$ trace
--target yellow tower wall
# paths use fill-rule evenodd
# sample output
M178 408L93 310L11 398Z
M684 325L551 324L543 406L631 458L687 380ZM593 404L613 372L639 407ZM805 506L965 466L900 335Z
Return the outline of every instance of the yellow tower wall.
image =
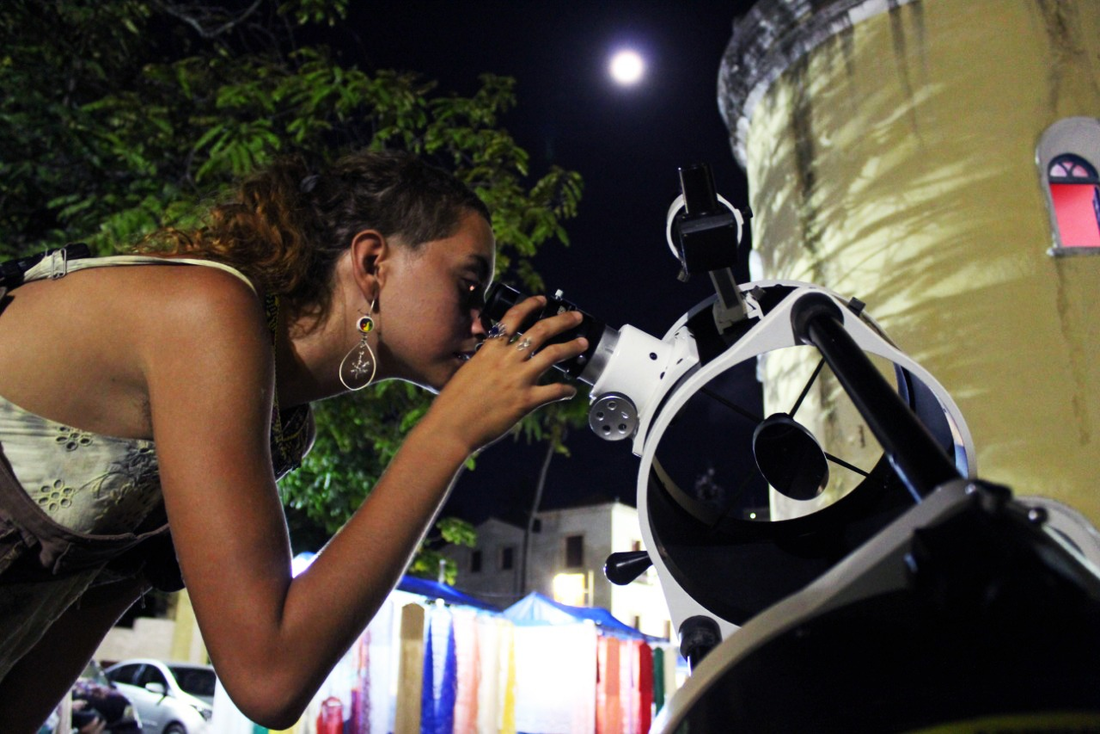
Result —
M1045 129L1063 117L1100 117L1100 3L1095 0L922 0L865 17L842 29L786 67L752 106L743 136L756 246L762 255L763 277L806 280L861 299L900 347L934 375L956 400L973 434L980 477L1010 485L1018 495L1041 494L1068 503L1100 525L1100 257L1052 257L1052 226L1036 161L1036 146ZM802 385L800 378L768 388L769 401L779 410ZM767 368L774 376L790 368L774 359Z

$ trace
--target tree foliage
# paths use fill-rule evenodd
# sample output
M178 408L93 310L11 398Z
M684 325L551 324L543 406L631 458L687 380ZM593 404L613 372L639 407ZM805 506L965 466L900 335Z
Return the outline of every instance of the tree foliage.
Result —
M0 240L0 259L80 239L102 255L123 250L164 223L182 226L199 222L207 203L237 178L281 154L298 151L315 160L330 160L353 148L404 148L457 172L491 207L498 246L498 274L531 292L544 286L530 259L547 240L569 241L563 222L575 215L582 188L579 174L556 167L532 177L527 154L502 126L502 117L515 103L513 79L485 74L472 96L443 93L434 82L414 74L343 66L326 46L299 44L298 37L307 26L330 26L342 17L348 0L258 0L212 4L188 0L7 0L0 4ZM405 384L387 383L353 397L317 405L318 441L302 469L283 482L284 501L332 532L360 505L408 431L426 410L430 396ZM558 408L525 420L522 430L531 440L555 434L547 428L555 421L575 422L576 410ZM436 528L444 540L469 539L469 528L449 521ZM433 557L420 563L434 577Z

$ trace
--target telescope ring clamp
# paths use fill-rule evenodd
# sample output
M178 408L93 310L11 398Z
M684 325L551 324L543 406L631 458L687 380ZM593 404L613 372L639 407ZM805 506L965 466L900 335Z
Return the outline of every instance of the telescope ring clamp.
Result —
M765 354L803 345L792 323L792 312L802 299L825 299L835 305L844 329L861 351L891 361L913 387L920 386L949 434L951 446L944 446L963 478L976 475L976 452L962 413L947 392L926 370L898 349L864 310L854 311L843 297L819 286L793 281L758 281L739 286L752 310L751 326L723 352L708 360L697 360L670 382L665 380L645 401L632 449L641 460L637 485L637 500L643 544L650 552L676 630L687 619L703 614L717 620L724 638L782 596L799 591L798 575L808 577L826 570L830 563L823 557L817 568L795 574L805 563L797 548L788 551L784 542L765 543L765 536L785 537L785 525L807 526L807 533L820 526L827 536L834 517L850 511L851 503L841 499L832 506L797 520L751 522L716 516L715 511L680 488L656 458L663 437L692 398L707 390L710 383L734 367ZM756 564L757 568L734 562L734 551L743 536L746 548L765 548L772 555ZM694 341L686 329L689 313L670 329L665 343L684 339L683 353L694 354ZM862 503L859 496L876 491L862 485L851 490L852 499ZM698 548L698 539L706 536L714 551ZM759 588L754 587L761 574L765 577ZM714 578L723 578L723 584L713 584ZM779 583L789 575L792 581ZM730 537L728 548L723 538Z

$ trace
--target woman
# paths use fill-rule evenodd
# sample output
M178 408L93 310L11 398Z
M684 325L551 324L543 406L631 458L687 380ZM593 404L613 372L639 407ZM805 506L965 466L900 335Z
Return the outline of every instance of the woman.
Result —
M229 264L233 269L186 265L76 268L84 261L70 262L65 277L29 282L10 292L0 320L0 409L1 470L7 472L9 490L0 500L9 539L0 584L0 732L33 731L68 689L108 629L155 579L169 576L155 562L141 532L156 528L161 498L178 561L210 655L229 694L246 716L276 729L292 725L328 673L388 595L435 516L463 462L541 405L573 396L572 386L538 383L546 369L585 350L584 339L541 347L549 338L577 325L581 316L569 313L541 320L518 343L508 337L545 299L529 298L513 308L487 336L479 322L481 296L494 271L494 242L485 205L455 179L403 153L360 153L316 174L297 161L279 163L243 184L233 201L214 207L207 226L193 232L164 231L176 255ZM291 578L289 544L275 477L299 459L309 435L308 403L363 386L373 378L408 380L440 393L365 502L302 576ZM121 535L129 539L102 557L86 536ZM42 445L50 443L56 454L51 474L42 474ZM99 467L71 462L99 448ZM69 555L84 559L66 568Z

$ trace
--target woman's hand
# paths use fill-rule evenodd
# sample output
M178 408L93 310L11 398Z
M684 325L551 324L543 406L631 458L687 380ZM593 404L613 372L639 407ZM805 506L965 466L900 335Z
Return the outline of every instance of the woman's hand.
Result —
M491 443L508 431L524 416L545 404L574 397L576 387L561 383L539 384L540 377L553 365L580 355L588 346L587 339L579 338L564 343L546 344L551 338L579 325L583 317L579 312L571 311L538 321L517 339L514 329L547 304L545 297L535 296L524 300L508 311L498 323L502 335L486 339L468 363L460 368L436 399L425 421L431 421L434 431L441 431L464 447L469 454Z

